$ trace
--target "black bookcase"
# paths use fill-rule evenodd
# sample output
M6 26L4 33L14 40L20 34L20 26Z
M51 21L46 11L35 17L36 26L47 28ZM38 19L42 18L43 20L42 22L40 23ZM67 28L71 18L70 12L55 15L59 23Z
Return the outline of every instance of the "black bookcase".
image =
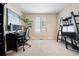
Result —
M4 56L5 54L5 47L4 44L5 46L4 41L4 30L3 26L4 16L4 5L0 3L0 56Z

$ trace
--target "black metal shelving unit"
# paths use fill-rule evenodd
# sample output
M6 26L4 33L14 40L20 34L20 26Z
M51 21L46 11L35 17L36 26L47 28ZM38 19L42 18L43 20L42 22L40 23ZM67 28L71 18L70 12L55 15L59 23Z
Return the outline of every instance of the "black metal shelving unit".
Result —
M73 32L65 32L61 31L63 39L63 40L65 43L66 48L68 49L68 45L69 45L74 49L75 49L79 50L79 26L78 28L79 23L77 23L76 19L77 21L76 17L79 17L79 15L74 15L74 12L72 10L71 15L70 17L67 17L63 19L62 20L63 25L62 26L62 31L64 27L73 26L74 26L75 31ZM69 38L71 39L68 39Z
M0 3L0 56L4 56L5 54L5 50L4 37L4 29L3 25L4 17L4 5Z

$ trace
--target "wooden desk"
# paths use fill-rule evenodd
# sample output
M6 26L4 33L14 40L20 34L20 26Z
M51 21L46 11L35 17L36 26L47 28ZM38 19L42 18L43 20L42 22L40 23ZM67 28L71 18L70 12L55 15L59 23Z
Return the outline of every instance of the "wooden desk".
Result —
M16 51L17 53L18 47L18 36L23 36L23 32L12 32L14 33L10 33L6 34L6 46L7 50L6 48L7 51L12 50Z

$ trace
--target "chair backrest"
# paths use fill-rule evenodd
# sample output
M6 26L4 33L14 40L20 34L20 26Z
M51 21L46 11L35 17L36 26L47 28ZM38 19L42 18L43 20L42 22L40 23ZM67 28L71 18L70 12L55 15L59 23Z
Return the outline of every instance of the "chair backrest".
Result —
M27 28L25 28L25 31L23 35L24 35L25 40L29 40L29 29Z
M28 38L29 36L29 28L26 28L25 30L27 34Z
M26 37L26 32L24 32L24 37Z

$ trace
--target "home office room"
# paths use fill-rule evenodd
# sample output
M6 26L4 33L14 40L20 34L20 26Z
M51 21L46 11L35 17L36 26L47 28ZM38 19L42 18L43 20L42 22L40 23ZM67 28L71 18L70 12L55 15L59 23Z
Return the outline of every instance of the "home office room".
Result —
M1 22L0 27L1 27L0 32L0 55L3 56L79 56L79 31L78 33L79 26L78 28L79 22L79 3L0 3L0 8L1 6L0 11L1 11L0 18L0 24Z

